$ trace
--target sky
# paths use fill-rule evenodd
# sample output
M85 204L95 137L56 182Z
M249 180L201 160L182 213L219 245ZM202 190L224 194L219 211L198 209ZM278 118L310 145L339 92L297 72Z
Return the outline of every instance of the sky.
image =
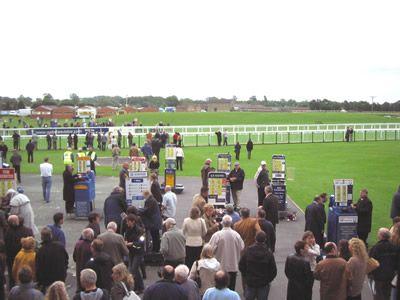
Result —
M176 95L180 98L204 99L210 96L245 99L254 95L258 98L307 100L327 98L331 100L360 100L371 101L371 96L375 96L375 102L394 102L400 99L400 37L399 1L340 0L332 1L286 0L270 1L204 0L200 1L184 0L139 1L69 0L5 0L0 2L0 95L14 97L22 95L34 98L50 93L56 98L68 98L72 92L84 97L99 95L141 96L145 95L162 96Z

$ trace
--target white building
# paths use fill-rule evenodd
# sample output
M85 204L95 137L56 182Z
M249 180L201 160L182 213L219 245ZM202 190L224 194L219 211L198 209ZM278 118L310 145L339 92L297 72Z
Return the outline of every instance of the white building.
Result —
M91 119L95 119L97 113L97 109L95 107L89 106L82 106L84 107L79 107L76 111L76 115L78 118L82 118L84 119L88 118Z

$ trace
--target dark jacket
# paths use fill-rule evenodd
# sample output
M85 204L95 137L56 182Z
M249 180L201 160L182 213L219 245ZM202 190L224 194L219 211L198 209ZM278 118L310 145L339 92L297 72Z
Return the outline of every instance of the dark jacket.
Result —
M144 231L145 230L138 225L136 223L133 228L126 227L126 229L124 234L124 238L128 243L132 242L133 244L132 246L128 247L130 255L132 256L136 254L143 254L144 252L144 243L140 241L140 237L143 235Z
M70 172L66 170L63 173L63 180L64 184L63 189L63 200L69 202L74 202L74 184L76 181L76 176L75 176Z
M73 259L75 263L76 261L76 275L79 276L80 272L84 269L87 263L90 259L92 255L91 250L91 242L90 240L80 239L76 244L73 253Z
M308 205L305 211L305 231L309 231L313 232L314 235L319 235L324 231L324 227L326 220L326 215L325 210L323 205L314 201L309 205Z
M112 273L112 269L114 265L110 256L104 252L100 252L90 259L86 265L86 268L89 268L95 271L97 275L97 280L96 285L98 288L105 289L110 292L113 282L111 275Z
M39 290L35 289L35 287L33 283L29 283L27 284L20 284L12 288L8 296L8 300L22 300L20 299L29 300L40 300L45 299L43 295Z
M252 151L253 149L253 142L250 140L249 140L246 145L247 152L248 151Z
M187 300L188 298L183 288L176 283L172 281L163 279L163 280L158 281L153 284L146 289L144 293L143 300L154 300L158 299L167 300Z
M122 168L119 174L119 186L125 190L126 186L126 179L129 175L129 171L123 168Z
M272 223L269 221L265 219L259 219L258 222L261 229L261 230L265 232L267 237L266 243L272 252L275 252L276 236L274 228Z
M160 185L158 181L153 181L151 185L151 193L153 196L157 201L160 205L162 202L162 197Z
M143 210L141 210L141 215L142 221L146 229L161 229L162 225L161 213L159 208L158 203L152 195L150 195L145 201Z
M264 199L263 204L263 209L265 210L266 214L266 219L271 222L274 226L279 223L279 215L278 211L279 207L279 200L275 195L271 194L270 194Z
M239 269L244 277L245 281L248 286L253 288L257 288L265 286L271 282L275 278L277 274L277 270L275 261L274 256L267 246L268 245L257 243L257 242L246 249L243 254L239 262Z
M238 178L234 181L230 181L231 188L233 190L242 190L243 188L243 184L245 177L245 171L244 173L243 169L239 168L238 170L234 169L229 173L228 178L230 180L230 178L234 177Z
M16 153L11 156L10 161L13 166L20 166L21 164L22 158L20 154L19 154Z
M104 217L105 227L107 227L107 224L112 221L116 222L117 226L119 227L122 221L122 218L121 213L126 212L127 206L126 208L126 203L123 198L122 194L118 192L113 192L106 198L103 209L104 213Z
M35 148L35 144L32 142L28 142L25 148L27 152L33 152Z
M109 300L110 298L109 293L107 290L99 288L96 288L96 290L88 291L82 291L76 294L73 298L73 300Z
M269 177L269 173L268 170L264 169L266 170L261 170L257 178L257 184L259 187L264 189L266 186L270 185Z
M390 216L392 219L396 217L396 216L400 216L400 185L398 189L398 190L394 195L392 201L391 214Z
M241 145L239 144L235 144L234 148L234 152L236 153L240 153L241 147Z
M208 173L211 172L212 172L212 167L211 169L210 165L206 164L202 167L201 171L202 185L204 187L208 187Z
M38 251L36 255L36 275L39 285L47 287L56 281L65 281L67 275L68 261L69 257L65 249L59 242L43 242L41 247Z
M110 294L110 296L112 300L122 300L126 295L126 291L121 282L115 282L112 287ZM133 290L133 286L131 286L125 282L124 281L125 286L129 292Z
M21 238L30 236L34 236L32 230L27 228L23 226L9 226L5 234L4 239L7 258L8 261L14 261L15 256L16 256L21 249Z
M285 274L288 279L287 294L287 300L312 300L313 275L310 266L309 262L305 260L302 256L295 254L287 257L285 265Z
M377 242L377 244L372 247L369 253L369 256L374 258L380 263L379 267L372 272L373 279L376 281L381 281L390 282L393 278L395 274L397 261L399 260L399 249L388 240L382 240Z
M364 199L359 199L359 200L355 205L355 209L357 213L358 217L357 231L362 232L371 232L371 227L372 215L373 205L369 198L368 197Z
M93 230L94 234L94 238L97 238L98 234L99 236L101 232L100 227L101 226L97 223L92 222L94 223L89 223L86 228L91 228Z

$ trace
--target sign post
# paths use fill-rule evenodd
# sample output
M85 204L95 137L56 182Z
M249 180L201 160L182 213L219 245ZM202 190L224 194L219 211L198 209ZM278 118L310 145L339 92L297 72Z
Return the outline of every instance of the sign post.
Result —
M228 153L217 154L217 171L225 173L227 178L229 174L231 171L231 164L232 158L230 154ZM229 180L227 180L226 183L226 203L230 203L231 189Z
M279 154L281 155L272 155L272 184L273 194L278 197L279 201L279 208L280 214L284 214L286 210L287 205L286 198L286 162L285 155Z
M227 186L228 182L226 173L222 172L212 172L208 173L208 186L209 188L208 203L212 204L217 208L223 208L225 207L227 191Z
M128 206L133 205L137 207L144 207L144 201L143 192L149 189L149 182L148 178L146 158L144 157L133 157L132 162L130 166L129 175L125 182L126 196L126 201Z
M0 196L5 196L5 193L6 195L8 189L15 189L16 184L15 183L15 170L12 168L0 168Z

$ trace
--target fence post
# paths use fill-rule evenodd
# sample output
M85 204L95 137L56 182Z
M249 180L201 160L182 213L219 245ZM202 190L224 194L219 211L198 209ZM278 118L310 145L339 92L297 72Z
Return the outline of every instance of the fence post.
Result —
M208 135L208 146L210 146L210 135Z
M387 139L387 131L385 129L385 142Z
M290 144L290 132L288 132L288 144Z
M375 141L377 141L377 130L375 130Z
M364 130L364 141L366 141L366 130Z
M265 134L263 131L262 136L262 144L266 143L265 142Z
M275 143L277 144L278 143L277 138L278 140L278 132L276 132L275 137Z
M141 137L139 134L138 139L138 147L141 147Z
M323 131L323 143L325 143L325 131Z
M303 132L301 130L300 135L301 139L301 143L303 143Z
M314 143L314 132L312 130L312 143Z

